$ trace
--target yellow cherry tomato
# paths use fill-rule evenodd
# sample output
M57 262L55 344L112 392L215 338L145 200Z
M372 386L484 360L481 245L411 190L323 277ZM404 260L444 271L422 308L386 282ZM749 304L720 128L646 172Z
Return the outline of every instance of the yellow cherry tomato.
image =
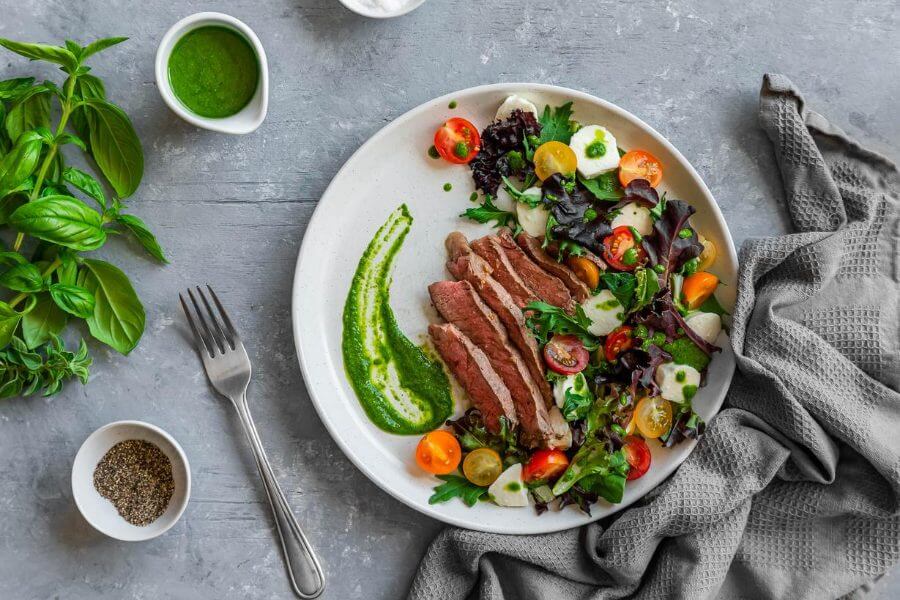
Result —
M455 471L461 460L461 449L457 440L450 432L443 430L435 430L425 435L420 441L416 450L416 462L424 470L433 474L447 474Z
M466 478L472 483L479 486L488 486L494 482L499 476L503 469L502 460L497 452L488 448L479 448L467 454L463 462L463 472Z
M640 400L635 408L633 418L637 429L646 439L656 439L668 432L672 425L673 414L671 404L666 400L658 396L645 397Z
M713 242L705 238L701 235L699 235L699 241L703 246L703 250L698 259L698 270L703 271L707 270L714 262L717 256L717 249Z
M535 173L540 180L544 181L552 175L558 173L568 176L575 172L577 165L577 158L573 150L567 145L558 141L550 141L539 146L535 152L533 159L535 166Z

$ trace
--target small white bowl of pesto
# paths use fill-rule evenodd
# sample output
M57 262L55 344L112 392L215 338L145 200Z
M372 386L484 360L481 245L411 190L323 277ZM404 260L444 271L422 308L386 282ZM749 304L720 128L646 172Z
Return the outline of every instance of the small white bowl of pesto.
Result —
M160 42L155 58L155 77L161 96L170 109L187 122L202 128L229 134L246 134L255 131L265 119L268 105L268 77L267 60L262 44L254 32L243 22L229 15L213 12L204 12L191 15L181 20L169 29Z

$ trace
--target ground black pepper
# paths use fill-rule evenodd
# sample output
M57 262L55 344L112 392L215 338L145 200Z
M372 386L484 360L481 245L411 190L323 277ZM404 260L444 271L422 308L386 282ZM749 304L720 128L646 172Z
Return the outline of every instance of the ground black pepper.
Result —
M101 495L110 500L124 519L133 525L140 526L149 525L163 514L168 506L174 491L174 481L171 462L168 458L155 444L142 440L126 440L115 445L106 453L97 465L93 476L94 486Z

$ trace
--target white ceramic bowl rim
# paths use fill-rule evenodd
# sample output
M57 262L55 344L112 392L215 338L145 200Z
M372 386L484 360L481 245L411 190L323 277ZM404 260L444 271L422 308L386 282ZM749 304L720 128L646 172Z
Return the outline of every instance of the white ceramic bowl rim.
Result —
M146 422L133 420L124 420L110 423L99 428L86 438L76 454L72 469L71 481L74 501L81 515L96 530L110 537L124 541L143 541L157 537L167 531L179 521L189 502L191 491L191 479L189 462L183 449L173 437L161 428ZM127 427L146 430L166 441L175 452L177 458L168 457L173 463L173 468L178 468L177 461L184 472L184 491L176 493L172 500L179 498L180 502L173 511L158 517L167 521L156 527L145 529L146 535L125 536L111 529L94 517L94 512L88 504L89 500L79 492L79 479L86 477L92 478L96 464L82 465L88 459L84 456L91 444L106 435L110 435L113 430ZM100 456L108 452L108 447Z
M160 41L155 58L155 78L160 95L171 110L184 120L196 126L218 132L234 134L246 134L256 130L264 121L268 107L268 72L267 59L262 43L252 29L237 18L223 13L213 12L200 12L181 19L170 28ZM256 91L247 105L236 114L223 118L208 118L197 115L188 110L178 99L172 90L168 75L168 61L172 51L179 40L190 31L206 25L220 25L236 31L245 37L253 48L259 63L259 80Z
M357 14L367 17L378 19L384 19L402 16L414 10L424 4L425 0L412 0L406 5L392 12L381 11L370 9L358 4L354 4L354 0L340 0L341 3L349 10Z

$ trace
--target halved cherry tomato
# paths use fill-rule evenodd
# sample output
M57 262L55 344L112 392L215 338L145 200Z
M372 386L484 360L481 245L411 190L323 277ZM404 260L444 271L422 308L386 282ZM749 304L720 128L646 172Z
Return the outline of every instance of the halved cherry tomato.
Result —
M598 266L591 260L582 256L569 256L566 260L567 265L576 275L580 279L592 290L596 289L599 285L600 271Z
M637 429L646 439L656 439L668 432L672 424L672 407L668 401L658 396L642 398L635 407L633 418Z
M461 458L461 449L458 441L450 432L443 430L435 430L425 435L420 441L416 450L416 462L424 470L433 474L447 474L453 472L459 465Z
M620 182L623 187L627 186L632 180L639 179L644 179L648 181L652 187L657 187L661 181L663 174L663 170L661 162L654 156L648 152L641 150L634 150L628 152L620 158L619 167L619 178Z
M626 459L630 467L626 480L634 480L639 478L647 472L650 466L651 460L651 455L650 450L646 442L638 436L630 436L625 438L623 449Z
M575 374L583 370L589 361L590 355L579 338L573 335L554 335L544 347L543 356L549 368L558 373L566 375Z
M646 260L646 254L642 247L636 243L634 236L629 226L621 226L614 229L612 233L604 239L604 258L609 265L616 269L624 271L632 271Z
M534 452L530 460L525 465L523 469L523 478L526 482L545 481L552 481L558 478L565 471L569 464L569 460L565 453L560 450L541 449Z
M463 462L463 472L466 478L475 485L484 486L488 486L494 482L499 476L503 470L503 466L501 458L497 452L489 448L478 448L467 454Z
M434 138L434 145L441 157L452 163L459 164L465 164L473 160L480 150L481 141L478 131L474 125L466 119L455 117L446 121L436 132Z
M606 338L604 348L606 360L610 362L614 361L619 354L633 347L635 343L632 333L633 329L631 326L623 325L612 331Z
M698 258L698 270L703 271L709 268L715 260L717 256L717 250L715 244L698 233L698 241L703 245L703 250Z
M535 174L542 182L555 173L559 173L563 175L570 175L575 172L577 165L577 158L573 150L567 145L558 141L549 141L538 147L534 153L533 160L535 167Z
M718 278L714 275L705 271L698 271L684 279L682 287L682 294L686 308L690 310L695 310L701 306L715 291L718 284Z

